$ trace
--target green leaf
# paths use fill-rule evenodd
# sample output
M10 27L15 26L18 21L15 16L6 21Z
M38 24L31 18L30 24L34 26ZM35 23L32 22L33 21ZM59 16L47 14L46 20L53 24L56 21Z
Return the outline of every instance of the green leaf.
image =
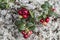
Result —
M6 4L8 3L0 3L0 9L5 9L6 8Z
M47 7L49 7L51 5L47 2L49 1L45 1L46 8Z
M51 10L49 10L48 13L48 15L52 16L52 15L56 13Z
M6 3L10 0L0 0L0 3Z
M30 27L34 25L32 22L30 22L26 24L28 25L26 26Z
M1 0L0 0L1 3L3 1Z
M26 23L26 19L21 19L22 24L23 23Z
M3 2L5 0L0 0L0 2Z
M25 30L25 26L27 26L23 23L22 22L19 26L18 24L18 29L21 30Z
M10 0L10 2L14 2L16 0Z
M43 16L43 15L42 15L38 17L38 21L39 20L44 17Z
M19 21L18 19L15 23L16 26L20 25L21 23L20 19Z
M43 8L45 10L49 8L44 4L40 6L42 7L40 8Z
M29 11L32 18L34 18L34 13L31 11Z
M29 27L30 30L34 30L35 28L35 26L33 26Z
M46 18L46 15L43 15L43 18Z
M15 22L15 24L18 28L20 30L25 30L25 25L22 21L18 20Z
M5 2L7 2L7 0L2 1Z
M57 17L60 16L60 15L57 14L51 10L49 10L48 13L48 15Z
M35 19L33 17L32 19L31 17L30 22L35 23Z
M45 3L41 5L41 8L43 8L43 10L47 10L52 7L48 2L49 1L45 1Z
M19 32L23 31L19 29L18 29Z
M9 5L7 3L6 8L9 8Z
M20 25L19 29L21 30L25 30L25 26L24 25Z
M59 16L60 16L59 14L53 13L53 15L57 18Z

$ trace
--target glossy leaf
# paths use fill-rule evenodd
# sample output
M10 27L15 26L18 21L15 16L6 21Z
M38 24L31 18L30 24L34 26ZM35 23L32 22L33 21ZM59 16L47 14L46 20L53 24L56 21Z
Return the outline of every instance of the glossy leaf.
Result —
M5 9L6 8L6 4L8 3L0 3L0 9Z
M26 26L30 27L34 25L32 22L30 22L26 24L28 25Z
M25 25L23 24L24 25L20 25L18 29L23 30L25 30Z
M29 27L30 30L34 30L35 29L35 25L31 27Z
M32 18L34 18L34 13L31 11L29 11Z

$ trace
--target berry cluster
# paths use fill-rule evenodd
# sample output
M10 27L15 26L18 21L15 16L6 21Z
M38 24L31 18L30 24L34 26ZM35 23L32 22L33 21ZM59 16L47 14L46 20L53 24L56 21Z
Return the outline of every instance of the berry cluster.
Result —
M20 33L22 33L24 38L28 38L32 33L32 31L25 32L27 31L24 30Z
M18 9L18 14L20 15L25 19L29 17L29 10L27 10L27 9L22 7L19 11Z
M48 21L49 23L50 18L48 17L44 18L46 19L41 19L40 21L43 25L47 25Z

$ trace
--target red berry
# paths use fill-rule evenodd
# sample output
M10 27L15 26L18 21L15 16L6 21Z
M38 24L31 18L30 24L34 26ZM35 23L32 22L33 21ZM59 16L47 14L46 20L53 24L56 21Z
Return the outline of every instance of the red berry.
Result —
M50 19L48 16L45 20L45 22L47 22L48 23Z
M31 35L32 33L32 31L30 31L29 30L28 35Z
M43 23L44 21L44 19L41 19L40 22Z
M55 11L55 8L52 8L52 11Z
M24 38L28 38L28 37L27 33L25 36L24 34Z
M28 15L23 15L23 18L26 18L24 19L28 18Z
M30 34L32 34L32 31L29 31Z
M22 15L22 11L20 9L18 12L19 15Z
M47 25L47 22L45 22L41 23L45 26Z
M26 35L26 32L24 31L21 32L23 33L21 34Z
M28 10L26 8L22 7L21 10L23 11Z
M24 10L23 13L23 15L28 15L29 13L29 11L28 10Z
M25 9L27 8L22 8L21 10L23 14L24 15L28 15L29 14L29 10Z

